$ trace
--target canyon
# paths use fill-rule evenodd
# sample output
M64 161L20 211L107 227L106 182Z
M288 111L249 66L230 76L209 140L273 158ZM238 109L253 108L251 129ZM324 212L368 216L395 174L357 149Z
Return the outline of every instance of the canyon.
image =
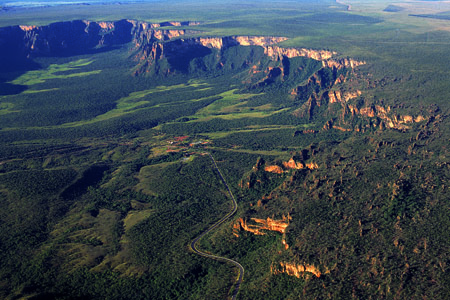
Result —
M428 120L430 116L404 114L390 106L381 105L365 99L365 92L360 83L355 84L352 79L358 67L363 66L367 62L343 56L333 50L284 47L278 44L286 41L287 37L267 36L199 36L202 32L194 28L202 23L195 21L175 21L154 23L125 19L119 21L101 22L82 20L54 23L44 26L15 26L0 28L0 65L6 70L32 64L34 58L41 56L67 56L103 52L124 46L128 47L128 59L135 63L130 73L135 76L168 76L179 74L188 74L198 76L246 71L246 75L241 75L243 84L252 89L265 89L272 86L288 89L293 100L290 105L297 108L291 113L296 117L305 118L311 121L326 118L321 130L359 131L393 129L404 131L409 129L412 124ZM296 58L309 59L317 63L315 72L304 79L304 66L293 64ZM267 172L283 173L282 167L267 166Z
M103 21L99 22L84 20L79 20L54 23L44 26L23 25L0 28L0 44L3 54L29 58L40 56L54 56L93 53L131 42L134 53L133 58L138 61L137 69L143 74L143 66L147 66L149 62L164 58L167 52L169 56L172 52L190 48L197 52L200 47L222 50L234 46L261 46L264 50L264 54L275 60L280 60L284 58L305 57L321 61L324 67L335 68L352 68L366 63L348 58L341 58L335 59L336 52L328 50L300 48L286 48L275 45L288 39L286 37L264 36L237 36L215 37L193 37L201 32L196 30L186 29L200 24L200 22L190 21L174 21L158 23L151 23L134 20L124 20L107 22ZM188 35L188 38L181 38Z

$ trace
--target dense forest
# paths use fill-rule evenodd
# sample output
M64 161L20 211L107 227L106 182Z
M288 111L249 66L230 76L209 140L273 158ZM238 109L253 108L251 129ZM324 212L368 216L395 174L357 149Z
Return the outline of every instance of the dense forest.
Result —
M68 7L31 9L42 26L18 26L7 10L0 35L0 299L231 299L238 272L232 265L194 254L189 243L228 213L232 206L227 184L239 204L235 214L197 243L201 251L240 262L245 271L237 299L447 299L449 295L450 170L448 145L450 140L447 69L449 33L443 30L446 14L421 14L408 3L376 7L376 12L364 14L332 1L300 2L296 8L286 1L275 4L249 2L231 15L225 4L212 3L200 8L185 7L183 21L177 10L155 4L145 21L132 18L141 12L132 4L123 4L119 14L114 6L104 4L119 21L105 21L102 8L93 4L90 13L78 8L86 17L97 13L96 21L74 20ZM11 11L29 22L29 11ZM153 15L164 11L167 21ZM425 18L432 23L413 23ZM68 18L58 19L55 10Z

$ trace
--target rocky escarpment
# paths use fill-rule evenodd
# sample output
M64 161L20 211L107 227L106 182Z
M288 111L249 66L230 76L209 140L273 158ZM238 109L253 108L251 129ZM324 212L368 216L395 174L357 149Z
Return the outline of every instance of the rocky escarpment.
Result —
M274 61L282 61L289 58L301 57L310 58L322 62L323 67L330 68L338 68L338 69L355 67L363 64L366 62L349 59L332 59L338 54L332 51L302 48L286 48L275 45L288 39L284 37L262 36L228 36L226 37L209 37L183 38L179 40L165 42L163 39L148 39L146 44L136 43L135 52L136 52L135 59L139 62L135 74L149 73L159 61L165 58L170 59L174 53L181 54L191 52L191 56L185 57L189 60L207 55L211 53L211 49L222 51L231 47L240 46L258 46L262 48L264 55ZM253 69L254 73L257 72L258 66L254 64ZM173 72L173 69L166 72L168 73ZM194 56L193 52L197 52Z
M264 170L267 172L275 173L280 174L286 172L287 172L292 169L295 170L305 169L310 170L318 169L319 167L317 163L313 162L305 162L294 157L293 157L288 161L284 162L283 161L281 165L269 165L265 166Z
M147 42L154 40L166 40L186 34L187 29L170 29L170 27L177 26L189 26L198 25L198 22L174 22L152 23L143 22L132 20L122 20L110 22L98 22L83 20L76 20L74 21L53 23L45 26L15 26L0 28L0 54L4 57L13 58L27 58L39 56L64 56L96 52L106 48L125 44L131 42L137 44Z
M295 116L311 120L319 118L324 121L321 130L361 131L390 128L405 131L411 124L427 120L427 116L402 114L392 107L386 107L380 103L374 103L365 99L364 89L348 84L357 67L364 65L364 61L351 58L343 58L332 50L280 47L279 43L288 39L284 37L260 36L192 37L194 32L187 27L198 25L197 21L152 23L130 20L122 20L110 22L97 22L82 20L55 23L45 26L17 26L0 28L0 64L3 70L14 70L36 56L64 56L91 53L107 50L125 44L131 45L130 56L137 64L131 72L135 75L147 74L160 75L216 72L227 69L232 72L247 71L241 82L252 88L263 89L273 86L277 89L288 90L293 101L289 104L297 109L293 112ZM314 62L302 63L296 58L306 58ZM282 172L279 168L272 167L274 172ZM311 74L304 70L315 70Z
M123 20L108 22L98 22L83 20L53 23L45 26L16 26L0 28L0 39L1 53L3 57L12 56L26 58L41 56L65 56L103 51L109 48L132 42L132 57L138 62L133 74L151 73L156 68L162 69L157 64L165 59L169 61L168 63L162 62L164 73L173 73L177 68L176 62L184 61L181 63L187 65L192 59L210 54L212 49L221 51L236 46L261 46L264 56L274 61L282 61L290 58L301 57L310 58L321 62L324 68L352 68L365 63L351 59L336 59L337 52L328 50L300 48L286 48L275 45L288 39L284 37L262 36L195 37L187 38L182 37L195 32L180 27L186 27L198 25L198 21L151 23L132 20ZM275 68L269 75L277 74L279 70ZM186 71L183 66L180 71ZM170 28L175 26L179 28Z
M249 223L249 221L243 218L239 218L233 226L233 234L238 237L238 231L242 230L250 232L256 235L265 235L264 230L270 231L274 231L285 234L286 229L289 225L289 222L292 218L288 215L287 217L283 216L281 220L277 220L270 218L265 219L251 218L252 223Z
M302 277L308 274L312 274L319 278L323 274L318 267L315 266L310 264L305 264L290 262L280 262L279 265L272 265L271 268L271 273L274 274L280 274L284 273L288 275L297 277L298 278ZM329 271L325 270L325 274L329 273Z

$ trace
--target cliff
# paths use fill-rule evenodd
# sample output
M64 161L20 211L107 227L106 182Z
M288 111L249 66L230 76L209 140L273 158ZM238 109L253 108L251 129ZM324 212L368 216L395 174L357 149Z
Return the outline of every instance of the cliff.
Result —
M137 76L141 74L160 75L217 72L247 72L242 81L252 89L264 89L271 86L288 90L293 98L293 105L299 105L294 115L311 119L325 107L334 109L331 104L339 103L343 107L340 115L343 120L348 119L348 115L381 119L384 128L407 129L406 125L422 118L421 116L399 116L384 114L381 108L367 107L353 104L350 100L359 98L363 93L356 89L341 90L341 86L347 81L355 68L366 63L350 58L337 58L337 53L331 50L299 48L285 48L275 44L285 41L287 37L259 36L191 37L194 32L183 27L196 26L198 22L182 22L174 21L159 23L151 23L133 20L123 20L108 22L96 22L84 20L54 23L46 26L17 26L0 29L0 50L2 67L6 68L14 63L38 56L63 56L85 54L108 50L121 45L130 45L130 56L136 63L131 73ZM324 125L324 131L332 128L347 130L348 123L333 118L330 123ZM279 174L292 167L286 166L267 166L266 171ZM303 57L311 60L289 60L297 57ZM313 70L310 74L305 74L305 70Z
M341 59L330 59L322 60L322 64L324 67L341 69L339 68L353 68L366 64L366 62L364 61L358 61L351 58L343 58Z
M311 273L317 277L321 277L322 273L316 266L308 264L300 264L288 262L281 262L280 261L279 266L271 266L271 270L272 274L280 274L285 273L285 274L299 278L302 276L307 275L304 273ZM329 271L324 272L329 274Z
M305 162L301 160L296 160L293 156L289 161L285 162L282 163L282 166L275 165L271 165L265 166L264 170L267 172L281 174L290 170L293 169L299 170L300 169L307 169L311 170L319 168L318 164L314 162L310 162L306 163Z
M275 61L282 61L287 58L302 57L313 59L322 62L323 67L340 69L357 67L365 63L351 59L331 59L338 53L327 50L318 50L303 48L285 48L273 45L288 39L284 37L262 36L241 36L209 37L183 38L179 40L169 41L173 38L183 36L187 32L179 31L175 32L171 35L169 31L157 36L154 34L149 38L139 40L143 42L137 42L135 47L137 60L142 61L155 55L148 55L147 49L152 48L152 43L164 43L169 52L164 54L162 57L169 57L173 49L177 49L178 52L187 52L189 48L194 49L201 47L211 49L224 50L236 46L258 46L263 48L264 55ZM271 78L280 74L285 75L283 68L273 68L266 70L268 77L260 81L265 85ZM142 66L136 67L136 74L147 72L150 65L154 64L154 60L150 60ZM251 73L255 74L264 71L259 69L254 65Z
M280 60L284 57L290 58L297 57L304 57L311 58L316 60L323 61L329 59L333 56L337 54L336 52L325 50L317 50L302 48L284 48L277 46L265 46L264 51L267 55L275 59L279 59Z
M249 224L247 220L243 218L239 218L233 226L233 232L235 236L239 236L238 233L241 230L247 231L252 233L256 235L266 235L262 230L275 231L284 234L291 218L288 214L287 218L284 214L281 220L275 220L270 218L264 219L250 218L253 224Z
M186 34L186 29L166 29L167 27L180 26L191 26L198 25L198 22L174 22L152 23L143 22L132 20L123 20L108 22L97 22L85 20L76 20L74 21L53 23L45 26L28 26L28 25L0 28L0 54L4 54L7 49L16 49L15 55L28 57L39 56L51 56L85 54L95 51L99 51L100 48L121 45L133 41L136 46L144 42L149 42L155 40L168 40Z
M385 107L381 105L369 103L361 105L361 104L350 101L362 95L362 91L358 90L351 92L343 92L339 90L334 90L325 94L323 98L328 99L328 104L339 105L340 109L336 119L328 121L324 126L324 130L328 130L332 128L343 131L350 131L355 130L360 132L375 126L380 129L390 128L402 131L408 130L410 124L421 122L427 120L428 118L422 115L402 115L400 114L390 106ZM358 119L371 120L369 126L357 127L353 126L354 121ZM329 105L329 109L333 109L333 107Z
M210 54L212 49L221 51L236 46L255 46L262 47L263 55L274 61L283 61L288 58L303 57L321 61L324 68L336 68L340 69L356 67L364 63L349 58L343 59L335 59L336 52L327 50L300 48L283 48L275 44L285 41L287 37L262 36L191 37L187 39L182 37L196 33L184 28L169 28L173 27L186 27L198 25L200 22L184 21L186 22L173 21L158 23L152 23L133 20L106 21L98 22L83 20L53 23L45 26L17 26L5 28L0 28L0 54L7 56L15 55L23 57L73 55L86 54L100 51L117 46L131 43L132 57L137 63L133 73L137 75L144 73L172 73L178 66L173 66L172 62L185 60L180 70L187 71L187 66L192 59ZM289 66L274 67L270 70L264 70L255 65L252 71L255 74L263 71L267 72L267 78L262 80L261 84L265 85L269 83L280 74L287 75L289 71ZM165 59L169 60L168 64L163 62L164 67L159 71L155 71L157 62ZM220 68L220 61L216 67Z

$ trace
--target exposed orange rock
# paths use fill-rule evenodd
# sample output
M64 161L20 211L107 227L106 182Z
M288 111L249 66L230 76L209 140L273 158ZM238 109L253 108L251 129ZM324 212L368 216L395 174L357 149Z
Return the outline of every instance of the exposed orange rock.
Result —
M391 107L389 106L385 108L379 105L371 106L358 109L354 106L349 105L348 108L351 111L352 115L359 114L359 115L374 118L372 117L377 117L384 121L385 125L389 128L404 130L410 128L404 124L406 124L424 121L427 119L420 115L415 117L414 116L406 115L400 116L396 115L392 115L391 111Z
M271 57L280 59L283 57L293 58L294 57L305 57L310 58L321 61L326 60L330 58L337 53L332 51L324 50L317 50L302 48L284 48L277 46L268 46L264 48L265 54Z
M264 170L267 172L273 173L280 174L284 172L282 168L280 166L274 165L269 165L271 166L266 166Z
M311 162L309 163L308 164L307 162L306 167L311 170L314 169L318 169L319 167L317 163Z
M97 22L97 23L102 29L106 30L110 30L114 28L115 27L114 22Z
M167 26L182 26L181 23L181 22L174 21L170 21L168 22L166 22L168 23L163 25Z
M240 218L238 220L233 226L233 233L238 236L237 231L244 230L252 233L256 235L264 235L266 234L260 230L276 231L284 234L289 224L289 220L292 218L288 215L287 217L283 216L281 220L274 220L270 218L264 219L251 218L251 221L257 224L248 224L247 220Z
M222 49L223 47L237 45L248 46L252 45L255 46L259 46L263 47L286 40L287 38L283 37L261 36L230 36L228 37L200 37L194 39L194 43L200 44L206 47L211 48Z
M285 247L285 250L288 250L289 248L289 246L286 241L285 238L283 238L282 243Z
M155 30L153 31L153 35L156 39L163 40L169 40L173 38L179 37L186 34L186 30Z
M138 26L142 29L145 30L155 28L173 26L193 26L201 24L199 23L201 22L193 21L188 21L184 22L172 21L160 23L150 23L128 19L127 22L132 23L134 27Z
M265 47L264 46L275 44L286 40L288 39L285 37L276 37L268 36L270 37L262 36L239 36L235 37L235 39L238 44L244 46L249 46L253 45Z
M319 278L322 274L320 270L316 267L314 265L304 264L299 264L287 262L280 262L280 267L271 267L271 270L273 274L277 274L286 273L287 275L294 276L298 278L301 276L305 275L306 272L314 274L315 276ZM328 271L324 273L328 273L330 271Z
M19 26L21 30L26 31L30 31L37 28L37 26L33 26L21 25Z
M356 98L362 94L362 92L358 90L357 90L353 92L347 92L343 93L339 90L333 90L335 91L330 91L328 94L328 99L329 103L338 103L347 102L352 99Z
M286 172L291 169L304 169L304 168L312 170L313 169L317 169L318 167L317 163L312 162L308 163L305 163L301 161L295 161L292 157L289 161L285 162L282 163L282 167L275 165L266 166L265 169L266 172L276 173L277 174L281 174L284 172ZM311 131L314 132L316 131Z
M364 107L366 108L361 108L360 110L360 114L364 116L371 117L375 117L376 113L376 112L373 107Z
M348 132L353 130L350 128L346 128L334 125L333 128L337 130L343 131L344 132Z
M328 94L329 99L329 103L333 103L342 102L342 98L341 93L340 91L330 91Z
M305 168L305 165L301 162L297 162L292 158L287 162L283 162L283 166L288 169L301 169Z
M303 130L302 133L305 134L312 134L317 133L317 131L312 129L307 129L309 130Z
M351 58L343 58L341 59L330 59L322 60L322 64L324 67L340 69L351 67L349 68L354 68L358 66L366 64L366 62L364 61L358 61Z
M414 122L414 120L412 116L406 115L405 116L401 116L400 122L405 123L410 123Z
M222 49L223 47L223 39L221 38L202 37L197 39L198 43L204 46L209 48L213 48Z
M363 93L359 90L357 90L353 92L348 92L344 93L344 97L343 97L346 102L352 99L356 98L362 94Z
M414 122L420 122L426 120L423 116L420 115L418 116L414 119Z
M285 233L286 229L289 224L289 219L283 216L283 220L274 220L268 217L267 219L258 219L254 218L250 219L252 220L260 225L260 230L264 230L275 231L282 233Z

